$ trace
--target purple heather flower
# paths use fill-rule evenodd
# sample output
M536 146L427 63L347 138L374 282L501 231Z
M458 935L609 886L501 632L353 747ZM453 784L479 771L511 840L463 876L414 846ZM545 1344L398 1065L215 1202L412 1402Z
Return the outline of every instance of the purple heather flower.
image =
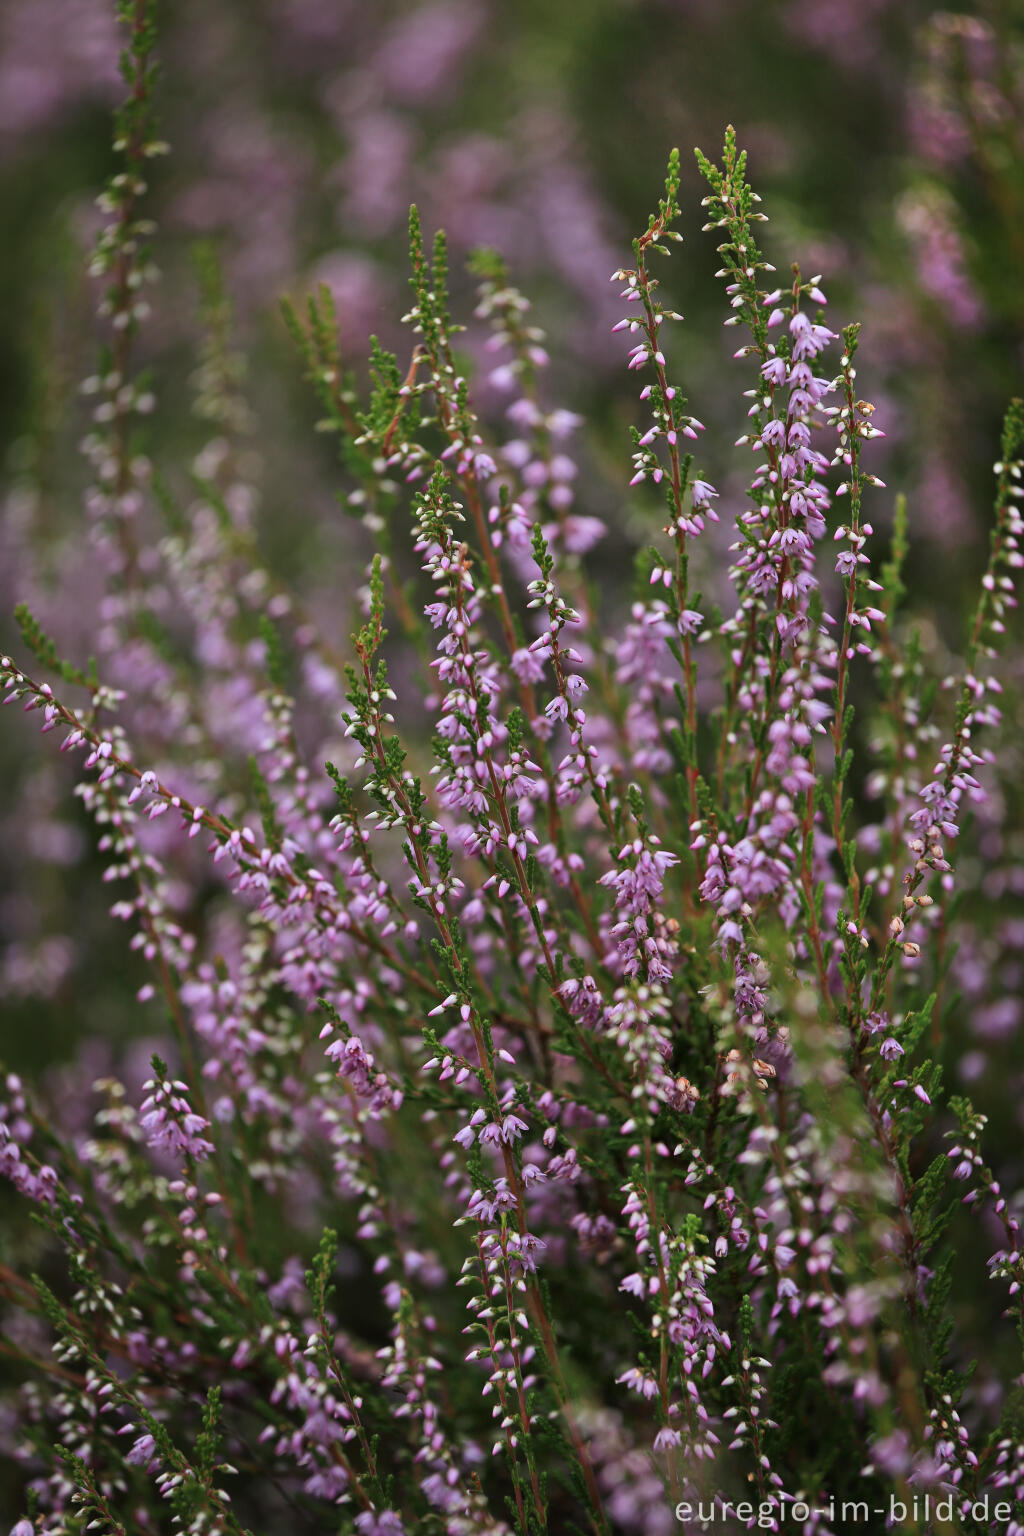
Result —
M163 1151L175 1158L186 1156L200 1161L213 1153L214 1145L201 1134L210 1128L210 1122L190 1109L186 1096L188 1089L184 1082L153 1079L145 1084L147 1095L140 1110L140 1123L149 1144L154 1150Z
M405 1528L399 1515L391 1510L379 1511L366 1509L355 1517L355 1529L363 1536L405 1536Z
M156 1443L151 1433L145 1433L135 1439L125 1457L126 1461L130 1464L141 1467L150 1472L159 1465L159 1458L156 1454ZM127 1431L134 1432L136 1426L128 1425L123 1433Z

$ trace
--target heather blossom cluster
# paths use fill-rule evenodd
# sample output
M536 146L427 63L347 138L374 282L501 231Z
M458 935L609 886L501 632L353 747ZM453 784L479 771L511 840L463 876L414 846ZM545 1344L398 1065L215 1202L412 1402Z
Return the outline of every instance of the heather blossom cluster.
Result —
M127 1068L87 1085L88 1116L75 1119L12 1071L0 1092L0 1170L35 1221L0 1264L0 1300L9 1315L20 1498L15 1535L340 1531L355 1536L658 1532L702 1527L679 1510L711 1507L724 1529L784 1529L798 1507L824 1536L845 1499L948 1498L955 1530L987 1499L994 1530L1024 1531L1024 1450L1013 1363L973 1388L954 1303L990 1250L1003 1360L1024 1328L1020 1197L993 1166L985 1116L942 1086L957 1006L946 985L978 866L970 843L1000 785L1005 650L1021 561L1024 407L1011 404L997 463L991 552L961 656L936 677L901 614L909 522L871 467L877 415L857 384L858 326L833 329L823 276L780 278L757 244L766 220L731 128L719 164L697 153L743 389L745 492L681 389L687 366L660 276L682 214L678 151L657 210L614 279L638 409L618 488L658 531L623 602L594 586L603 533L581 489L586 424L548 400L546 339L493 251L472 261L494 410L484 410L452 317L444 236L428 245L413 209L408 356L374 345L367 376L348 368L329 291L284 314L338 452L344 502L374 541L345 655L260 556L246 443L253 430L223 286L208 254L201 269L205 338L196 415L213 434L188 467L188 493L146 456L138 420L163 407L137 360L153 273L144 166L156 153L150 0L123 0L127 94L94 269L109 349L91 383L89 550L104 590L94 661L67 662L32 611L20 608L21 652L0 659L3 688L68 755L129 943L148 972L134 1002L158 1051L137 1094Z

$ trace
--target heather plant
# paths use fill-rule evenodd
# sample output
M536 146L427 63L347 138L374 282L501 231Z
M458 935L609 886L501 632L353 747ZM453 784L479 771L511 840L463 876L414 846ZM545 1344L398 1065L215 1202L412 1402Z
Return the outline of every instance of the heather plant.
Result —
M580 419L547 398L545 339L497 253L477 252L474 324L497 361L486 383L508 402L497 431L481 413L449 302L446 242L411 215L409 345L400 358L376 343L365 377L348 369L327 288L284 315L339 456L341 498L375 545L346 656L260 556L248 470L254 426L216 254L197 258L205 336L193 393L211 437L181 478L144 451L159 392L137 361L155 273L145 182L162 145L152 115L154 29L149 0L122 0L127 93L93 266L108 345L89 381L87 557L103 583L93 656L68 661L28 608L19 609L21 651L0 661L6 691L71 753L120 919L150 970L136 1005L157 1046L143 1083L127 1069L89 1084L89 1123L10 1072L0 1108L0 1164L18 1199L0 1273L23 1499L15 1536L103 1532L567 1533L734 1529L1024 1530L1020 1196L1005 1186L983 1115L944 1087L962 992L980 996L991 891L979 867L1013 864L998 825L1013 792L998 744L1020 544L1024 406L1011 404L998 453L990 557L958 659L932 656L903 608L912 518L871 469L877 413L857 388L858 326L832 331L822 276L778 275L757 244L764 217L731 128L718 162L697 154L742 385L745 498L712 485L660 282L681 214L679 156L616 284L625 364L641 387L620 484L659 507L659 542L639 552L623 623L586 568L605 527L575 494ZM986 1253L999 1316L980 1367L955 1299L981 1287Z

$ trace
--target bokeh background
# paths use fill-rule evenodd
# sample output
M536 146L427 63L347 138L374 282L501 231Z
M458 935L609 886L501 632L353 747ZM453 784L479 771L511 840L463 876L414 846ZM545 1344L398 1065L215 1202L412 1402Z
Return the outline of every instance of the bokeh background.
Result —
M733 352L690 148L715 152L730 120L750 153L750 174L769 214L764 246L779 268L823 275L833 325L862 320L862 385L887 435L871 465L888 483L871 510L883 540L897 488L907 491L913 537L909 581L925 644L941 662L964 622L987 546L991 472L1005 400L1020 389L1024 346L1024 5L1003 0L943 12L924 0L162 0L157 112L172 153L155 164L151 200L161 278L139 348L158 392L146 450L174 492L187 494L189 463L210 433L191 408L199 331L195 242L214 242L232 299L252 424L247 467L258 490L257 535L269 568L299 591L333 643L343 649L370 543L338 503L343 479L280 315L279 300L325 281L335 293L345 357L360 377L371 332L406 355L406 225L410 201L450 236L456 308L468 319L474 302L464 258L480 244L500 248L549 337L548 399L583 415L577 507L611 524L593 567L610 620L628 598L621 563L658 532L658 504L627 489L634 401L610 278L657 200L670 147L683 150L683 236L664 281L687 324L672 338L693 411L709 425L706 474L741 495L746 461L732 450L747 379ZM88 422L79 384L96 367L95 289L85 270L99 218L93 199L112 169L110 114L120 95L113 0L2 0L0 33L0 644L16 643L8 612L26 598L73 661L89 655L102 577L91 568L80 503L89 474L77 447ZM89 1110L91 1080L116 1064L138 1079L161 1026L136 1000L144 965L106 915L110 898L67 764L9 713L0 732L0 1057L55 1093L70 1124ZM1024 1102L1018 1040L1024 977L1024 847L1011 826L981 842L975 882L986 880L987 925L958 984L964 994L953 1084L1001 1104ZM1011 710L1003 776L1013 780L1022 734ZM1004 1106L998 1128L1008 1149L1022 1129ZM482 356L482 334L468 331L466 353ZM501 418L485 380L480 405Z

